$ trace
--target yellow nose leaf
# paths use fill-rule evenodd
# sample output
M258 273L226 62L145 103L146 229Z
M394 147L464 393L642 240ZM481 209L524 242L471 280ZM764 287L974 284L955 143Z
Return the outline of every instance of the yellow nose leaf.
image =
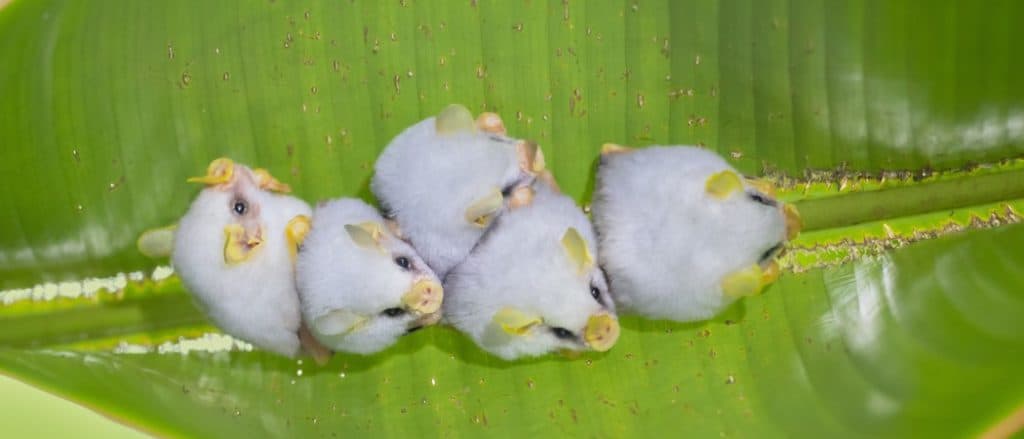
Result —
M311 229L311 222L309 217L305 215L297 215L287 223L285 232L289 251L294 263L298 248L303 242L305 237Z
M259 168L252 171L256 178L258 187L262 189L268 190L281 193L290 193L291 189L289 185L282 183L271 175L266 169Z
M520 168L525 172L532 174L536 174L542 171L546 168L546 164L543 152L538 143L527 141L519 141L516 145L516 152L518 159Z
M415 283L411 290L403 295L402 300L402 304L416 315L420 316L436 312L441 306L443 299L443 288L439 283L431 280L423 280Z
M202 183L210 186L229 183L233 177L234 165L233 160L226 158L218 158L211 162L208 166L206 175L201 177L193 177L186 180L189 182Z
M610 349L616 342L620 333L620 328L617 319L612 315L605 313L601 313L592 316L589 318L583 334L584 342L593 350L602 352Z
M510 307L506 307L497 312L492 318L493 322L497 324L507 333L511 335L521 336L526 334L535 326L539 325L543 322L539 317L527 314L515 308Z
M438 115L435 121L435 127L438 134L449 134L459 132L473 132L476 128L476 124L470 111L464 106L456 104L452 104L441 111Z
M239 224L230 224L224 228L225 236L224 251L223 249L225 263L231 265L246 261L262 247L262 241L258 233L251 236L247 236L248 234L245 228Z
M527 185L514 190L510 197L509 205L510 209L514 209L526 206L532 203L532 200L535 194L533 189Z
M579 273L582 273L590 268L594 260L586 241L575 228L569 228L563 236L561 242L566 254L574 265L576 266Z
M712 175L706 182L706 190L713 198L724 199L736 192L744 190L742 182L737 174L730 170L725 170Z
M746 268L739 270L728 275L722 280L721 287L725 295L732 298L738 298L748 296L753 296L759 294L765 284L765 274L760 265L755 264Z
M780 268L778 263L774 260L767 263L762 269L762 275L761 282L762 286L766 286L771 284L775 282L780 275Z
M504 199L500 191L495 188L490 194L476 201L467 208L464 215L466 221L478 227L483 228L487 227L504 205Z
M798 236L803 226L802 219L798 211L794 205L786 203L783 207L783 211L785 218L786 232L788 240L791 240Z

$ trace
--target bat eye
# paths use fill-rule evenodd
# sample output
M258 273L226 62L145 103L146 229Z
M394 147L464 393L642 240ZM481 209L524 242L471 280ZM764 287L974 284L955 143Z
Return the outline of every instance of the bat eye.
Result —
M403 315L406 313L405 309L396 307L394 308L390 308L383 310L382 314L388 317L398 317Z
M590 291L592 297L600 303L600 290L595 286L591 286Z
M248 207L246 202L242 200L236 200L233 205L232 209L235 214L240 216L244 215L247 211Z
M404 256L399 256L394 259L394 262L399 266L405 270L410 270L412 266L411 262L410 262L409 258L408 258Z
M574 339L576 338L574 333L564 328L559 327L550 328L552 332L558 339Z
M750 199L761 204L772 207L776 207L778 203L774 200L757 192L749 192L748 195Z

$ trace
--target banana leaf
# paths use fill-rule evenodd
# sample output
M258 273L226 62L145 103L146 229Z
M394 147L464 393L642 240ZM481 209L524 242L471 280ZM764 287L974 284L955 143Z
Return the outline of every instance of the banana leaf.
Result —
M1024 86L1017 75L1024 63L1014 50L1024 39L1024 5L1017 2L897 1L512 1L170 2L15 0L0 5L0 204L0 371L148 432L168 436L480 435L567 434L577 436L667 435L884 437L1006 435L1024 424L1024 381L1014 373L1024 359L1022 226L1016 226L1024 197ZM697 144L719 152L744 173L768 177L803 211L808 232L790 246L783 277L763 295L742 301L711 322L681 324L623 317L623 337L610 353L505 362L489 357L452 329L436 327L410 335L385 353L371 357L339 355L323 367L245 349L223 337L196 311L177 278L149 278L148 273L168 261L140 255L134 243L143 231L173 224L198 190L183 181L220 155L267 168L310 202L344 195L372 199L367 187L375 156L400 130L454 102L501 114L513 136L537 139L564 191L586 205L600 144ZM87 285L117 275L101 293ZM198 339L221 347L188 352Z

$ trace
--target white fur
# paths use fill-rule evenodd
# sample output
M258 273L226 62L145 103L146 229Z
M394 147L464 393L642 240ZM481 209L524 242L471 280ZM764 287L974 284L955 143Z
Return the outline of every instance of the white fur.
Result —
M442 279L452 267L462 260L486 230L467 222L464 215L467 208L496 189L500 190L519 184L529 184L533 178L519 168L515 147L516 140L480 131L438 135L435 128L435 118L431 117L408 128L393 139L377 160L371 188L387 213L397 220L405 237L410 240L423 258Z
M740 192L721 201L706 194L705 185L711 175L724 170L733 170L718 154L695 147L650 147L630 152L606 154L599 165L593 208L594 221L600 236L602 263L610 281L613 297L623 308L649 317L685 321L711 318L734 301L723 294L720 285L724 276L757 263L763 252L786 240L785 221L781 210L757 202ZM744 182L746 192L755 191Z
M535 184L537 192L531 205L510 211L501 217L464 262L453 269L445 280L446 296L443 307L446 321L469 335L485 350L507 360L523 356L537 356L559 349L584 350L583 343L558 339L551 332L551 327L562 327L581 335L589 317L603 310L614 313L614 306L608 294L604 276L596 263L581 275L567 255L561 241L568 228L574 227L586 241L594 259L598 256L594 232L586 217L569 197L554 193L542 184ZM492 322L493 315L506 306L543 318L544 324L533 328L528 334L519 336L508 334ZM603 305L593 298L590 291L592 284L600 290Z
M363 354L377 352L391 345L410 328L416 318L410 313L393 317L382 315L384 309L402 307L401 298L417 281L427 279L439 283L438 279L409 244L393 236L384 225L384 220L374 208L357 199L339 199L318 205L314 213L311 230L303 243L296 266L303 315L313 335L322 343L335 350ZM317 318L335 310L345 310L369 318L366 324L343 336L326 335L316 327ZM344 225L355 225L367 222L378 223L384 233L380 249L360 247L350 237ZM394 262L397 256L406 256L413 264L408 272Z
M297 334L300 324L299 304L294 279L294 273L285 233L286 224L297 215L310 215L309 205L299 199L262 190L255 186L249 168L235 163L235 175L244 179L230 192L213 187L203 189L176 228L172 259L175 270L201 307L218 327L227 333L249 342L258 347L288 356L297 355L300 344ZM225 226L238 221L232 210L234 198L239 195L247 200L250 209L258 209L260 222L263 227L263 245L249 259L229 266L224 260Z

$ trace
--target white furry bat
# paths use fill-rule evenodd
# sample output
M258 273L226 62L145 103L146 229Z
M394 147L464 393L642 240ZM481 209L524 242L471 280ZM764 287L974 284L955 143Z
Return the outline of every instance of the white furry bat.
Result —
M531 196L529 185L544 168L543 154L536 144L507 137L501 119L493 113L484 113L475 122L466 107L452 105L436 116L422 121L405 130L392 140L377 160L371 187L388 217L397 221L402 235L410 241L430 267L443 279L449 270L463 259L493 221L509 208L528 203Z
M313 214L311 229L302 244L296 268L303 315L312 334L324 345L337 351L367 354L379 351L393 344L401 335L437 321L443 296L442 286L435 275L409 244L393 235L385 225L384 220L374 208L357 199L338 199L317 206Z
M770 185L765 182L743 178L717 154L700 148L680 146L657 146L634 150L610 144L603 149L592 210L600 241L602 264L609 278L614 299L623 309L653 318L688 321L711 318L740 297L757 294L778 276L778 266L774 259L786 242L799 232L800 220L795 208L777 201Z
M587 218L571 199L542 184L537 184L535 197L530 205L516 209L503 215L464 262L451 271L444 283L449 294L444 303L444 319L467 334L486 351L505 359L540 355L557 350L609 350L619 337L619 326L603 275L597 263L594 234Z

